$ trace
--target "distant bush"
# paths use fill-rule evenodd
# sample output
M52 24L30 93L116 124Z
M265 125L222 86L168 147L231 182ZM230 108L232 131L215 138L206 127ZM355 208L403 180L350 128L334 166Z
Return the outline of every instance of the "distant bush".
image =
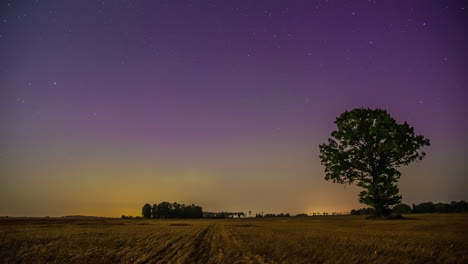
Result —
M359 209L355 210L356 209L351 210L350 214L353 215L370 215L374 214L374 209L372 208L363 208Z
M309 215L305 213L299 213L301 214L297 214L296 217L306 217Z
M397 204L399 205L395 205L392 209L392 213L397 215L406 214L411 214L412 212L412 210L410 206L406 204Z
M123 215L122 214L121 219L142 219L142 217L138 216L134 217L132 216L127 216Z

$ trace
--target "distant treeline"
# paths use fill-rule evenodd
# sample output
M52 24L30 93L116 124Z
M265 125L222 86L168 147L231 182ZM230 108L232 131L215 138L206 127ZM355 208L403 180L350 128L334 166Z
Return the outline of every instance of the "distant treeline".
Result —
M148 203L143 206L142 210L142 214L143 218L150 219L177 219L175 218L183 219L188 218L192 219L197 218L203 218L203 212L202 207L193 204L189 205L179 204L175 202L173 203L163 202L159 204L153 204L152 206Z
M468 212L468 203L463 200L457 202L453 201L449 204L443 203L439 203L435 204L431 202L429 202L421 203L417 205L413 204L412 208L412 212L415 213L455 213Z
M256 214L256 218L260 218L264 217L264 218L281 217L290 217L290 214L289 213L283 214L285 213L275 214L270 214L268 213L264 215L260 214Z
M300 213L295 215L295 217L300 217L319 216L327 216L331 215L333 216L342 215L342 213L338 213L336 212L330 213L324 212L322 213L311 213L310 215L306 213ZM285 213L276 214L272 214L268 213L264 215L262 214L256 214L255 217L258 218L264 218L283 217L290 217L292 216L288 213L284 214Z
M412 207L406 204L398 204L392 208L392 213L397 214L423 213L457 213L468 212L468 203L463 200L459 201L453 201L450 203L441 203L425 202L418 204L413 204ZM373 208L363 208L355 210L355 209L351 210L350 215L367 215L374 214Z
M241 212L204 212L203 215L204 218L220 219L231 218L240 218L245 217L245 213Z
M359 209L352 209L350 213L352 215L369 215L374 214L374 209L372 208L363 208Z

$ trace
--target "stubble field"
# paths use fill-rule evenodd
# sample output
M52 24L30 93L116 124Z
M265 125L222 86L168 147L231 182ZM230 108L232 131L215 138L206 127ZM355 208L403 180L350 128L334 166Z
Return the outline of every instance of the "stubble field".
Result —
M183 220L136 220L102 219L79 220L65 219L0 219L0 263L468 263L468 214L450 215L429 215L411 215L412 219L398 220L367 220L359 216L329 216L297 218L251 219Z

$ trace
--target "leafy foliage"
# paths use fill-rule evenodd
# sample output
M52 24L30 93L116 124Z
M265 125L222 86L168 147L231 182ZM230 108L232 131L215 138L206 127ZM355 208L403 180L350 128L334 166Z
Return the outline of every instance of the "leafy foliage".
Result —
M331 133L332 138L328 138L328 143L320 145L320 156L322 164L325 168L325 180L331 180L335 183L350 184L354 182L364 189L359 195L359 201L374 208L377 216L390 214L389 206L400 203L401 198L397 184L401 174L397 169L401 166L407 165L416 160L422 160L426 154L420 150L421 147L430 145L430 141L421 135L415 135L414 130L408 123L399 124L383 109L370 109L358 108L341 114L335 121L338 129Z

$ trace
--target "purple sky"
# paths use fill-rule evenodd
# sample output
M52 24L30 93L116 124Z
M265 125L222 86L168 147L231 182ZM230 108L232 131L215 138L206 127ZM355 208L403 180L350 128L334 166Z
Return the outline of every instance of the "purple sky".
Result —
M325 141L334 127L333 121L341 112L357 107L385 108L400 122L407 121L433 142L424 161L405 167L399 186L405 203L434 202L468 199L466 178L468 94L468 3L464 1L118 1L5 1L0 6L0 215L49 215L86 214L117 216L124 214L138 215L144 202L172 201L201 204L205 210L285 212L346 211L363 206L357 202L359 188L326 182L318 156L318 145Z

